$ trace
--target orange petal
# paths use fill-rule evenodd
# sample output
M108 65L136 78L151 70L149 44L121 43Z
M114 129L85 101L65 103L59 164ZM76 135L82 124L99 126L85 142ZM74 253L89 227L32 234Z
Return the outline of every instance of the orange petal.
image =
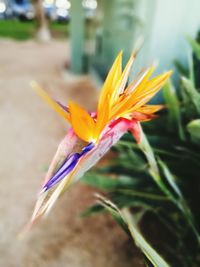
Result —
M134 94L139 93L143 90L144 86L152 74L155 68L153 65L152 67L151 67L144 71L139 74L137 78L133 80L134 81L130 83L126 90L127 93L130 93L134 91Z
M103 108L100 112L100 113L97 114L97 119L95 127L95 131L94 136L95 140L99 140L97 139L99 138L102 131L106 125L109 121L110 120L109 117L109 112L106 112L111 108L109 107L110 103L110 95L108 94Z
M119 75L117 82L111 87L105 96L104 103L100 112L101 116L98 116L96 128L96 135L99 135L100 131L103 130L103 129L109 120L110 121L112 118L112 114L110 117L110 111L113 107L114 105L118 105L118 103L116 102L120 101L121 97L120 95L123 93L125 85L126 85L131 68L132 65L136 56L136 52L133 52L121 76ZM110 90L111 88L112 90L112 91ZM111 92L111 96L110 94Z
M166 106L162 105L147 105L143 106L136 110L139 112L146 114L152 114L164 108Z
M134 100L132 96L133 95L133 91L132 94L128 95L117 105L113 108L111 117L119 116L122 112L123 113L131 108L133 104L132 104ZM145 71L144 75L142 75L141 80L140 78L138 82L133 81L127 88L125 91L125 93L131 92L132 90L136 91L138 92L144 88L147 82L149 77L150 77L152 73L154 68L152 67L147 70L149 71ZM135 90L134 89L135 87Z
M113 90L111 98L111 102L114 104L117 100L117 99L123 92L128 79L128 78L131 68L136 56L136 54L137 53L133 52L122 74L119 78L118 82Z
M140 94L135 95L133 94L131 98L133 99L132 105L133 105L135 110L150 101L153 97L161 88L166 82L172 73L172 71L169 71L165 73L156 77L149 81L148 82L146 87L140 93Z
M121 76L122 70L122 51L120 51L113 64L108 74L103 86L101 90L101 93L99 97L98 108L98 112L102 111L102 109L106 100L106 98L107 94L111 93L115 86Z
M71 123L75 133L76 133L78 137L87 142L88 142L92 141L94 134L95 123L93 119L89 114L87 111L77 104L70 101L69 106L71 121Z

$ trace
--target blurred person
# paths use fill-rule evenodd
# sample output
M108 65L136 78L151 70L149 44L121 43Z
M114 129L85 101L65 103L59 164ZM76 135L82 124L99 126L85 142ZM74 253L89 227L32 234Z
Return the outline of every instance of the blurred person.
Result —
M43 0L33 0L34 6L35 6L36 18L37 25L38 29L36 35L36 36L39 41L46 42L50 40L51 38L51 34L48 25L48 21L45 15L44 9L43 6Z

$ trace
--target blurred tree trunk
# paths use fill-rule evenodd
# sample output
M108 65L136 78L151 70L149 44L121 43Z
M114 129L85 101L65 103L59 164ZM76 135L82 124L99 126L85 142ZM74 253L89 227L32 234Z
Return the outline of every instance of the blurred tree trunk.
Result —
M51 39L51 35L48 26L48 21L45 15L43 5L43 0L33 0L33 1L35 8L36 15L37 31L36 36L39 41L43 41L44 42L49 41Z

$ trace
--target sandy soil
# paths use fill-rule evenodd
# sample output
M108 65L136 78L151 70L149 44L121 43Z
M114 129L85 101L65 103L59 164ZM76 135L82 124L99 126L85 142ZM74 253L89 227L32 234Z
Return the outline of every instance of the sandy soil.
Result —
M38 80L52 95L65 102L71 97L91 109L95 105L96 91L88 77L75 77L63 72L63 67L69 60L69 50L68 43L55 41L49 44L41 44L30 41L22 43L1 40L0 45L0 120L1 130L0 179L1 183L0 190L0 266L9 267L80 267L101 267L105 266L116 267L143 266L136 251L120 228L106 215L83 219L79 215L93 200L92 194L94 190L78 183L69 193L64 195L58 202L48 218L39 224L21 241L16 237L29 218L31 213L36 196L46 169L56 149L59 142L67 130L67 124L58 115L42 102L38 96L31 90L29 84L31 80Z

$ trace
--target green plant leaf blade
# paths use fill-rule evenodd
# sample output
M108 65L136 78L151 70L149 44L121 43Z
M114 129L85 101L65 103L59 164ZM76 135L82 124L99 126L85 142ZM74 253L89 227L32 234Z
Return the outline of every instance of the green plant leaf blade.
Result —
M125 210L122 210L122 216L124 220L127 224L132 237L135 241L136 245L141 249L144 254L152 264L155 267L170 267L170 265L164 260L162 256L157 253L155 249L151 246L143 236L140 231L137 225L137 223L133 216L131 214L127 209L123 209Z
M163 93L164 99L166 103L168 109L169 115L169 121L170 127L176 127L178 130L179 135L182 140L186 139L185 138L184 133L181 122L181 114L179 102L177 97L175 89L172 84L169 80L163 88Z
M187 124L187 129L190 134L191 137L193 141L200 143L200 119L196 119L194 120L193 120Z
M195 40L191 37L189 36L187 36L187 39L193 51L193 52L200 61L200 44Z
M136 215L132 215L129 211L128 209L119 210L119 208L112 202L104 197L100 196L102 195L97 195L98 201L99 199L99 204L100 204L105 207L105 209L109 211L112 215L115 220L121 225L126 232L128 232L129 231L135 243L141 250L146 257L152 264L155 267L170 267L170 266L156 251L147 241L143 236L138 227L137 223L141 218L144 212L140 212L138 216Z

